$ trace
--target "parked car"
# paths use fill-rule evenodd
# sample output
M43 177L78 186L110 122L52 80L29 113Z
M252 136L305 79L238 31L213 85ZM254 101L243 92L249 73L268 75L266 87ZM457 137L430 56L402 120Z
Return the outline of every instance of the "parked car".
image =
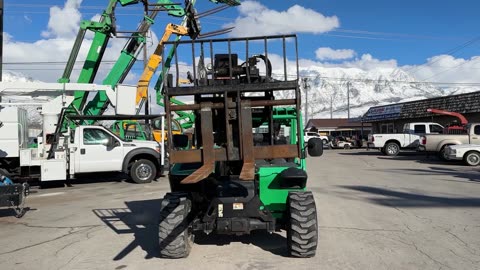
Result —
M401 150L405 150L409 149L414 150L418 148L419 144L420 136L427 134L436 133L443 133L444 127L439 124L428 122L416 122L405 124L403 133L391 134L370 134L368 138L368 148L377 148L384 154L390 156L396 156Z
M471 123L473 124L468 124L466 128L467 130L466 134L429 134L422 136L420 140L420 144L418 148L420 152L421 151L437 153L442 160L448 160L449 156L446 152L446 147L451 145L470 144L480 144L480 123Z
M329 140L327 136L319 135L318 133L314 132L305 132L304 135L304 141L307 142L312 138L317 138L322 140L323 144L328 144Z
M476 166L480 164L480 145L478 144L462 144L458 145L450 145L445 147L445 153L448 157L449 160L462 160L464 161L466 165L472 166Z
M354 142L349 140L345 137L341 136L338 136L334 138L331 143L331 147L334 148L350 149L355 147L355 146Z

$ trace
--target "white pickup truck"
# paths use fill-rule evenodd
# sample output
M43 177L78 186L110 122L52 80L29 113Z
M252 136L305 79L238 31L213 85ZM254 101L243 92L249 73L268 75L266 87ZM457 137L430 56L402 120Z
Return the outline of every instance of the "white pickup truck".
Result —
M304 141L307 142L311 139L313 138L317 138L321 140L322 140L323 144L328 144L329 140L330 139L326 136L321 135L315 132L305 132L304 135Z
M467 165L472 166L476 166L480 164L480 145L478 144L461 144L457 145L450 145L445 147L445 153L449 160L463 160Z
M444 127L437 123L427 122L416 122L405 124L403 133L393 134L370 134L368 137L368 148L377 148L384 154L390 156L396 156L403 149L408 149L415 150L419 146L419 142L420 136L427 134L436 133L442 133L444 128Z

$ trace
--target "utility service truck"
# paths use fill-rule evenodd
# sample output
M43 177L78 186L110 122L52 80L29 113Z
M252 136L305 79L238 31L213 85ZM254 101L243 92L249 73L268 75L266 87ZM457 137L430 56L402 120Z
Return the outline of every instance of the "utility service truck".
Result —
M53 99L42 105L41 113L43 122L42 136L37 138L38 142L38 148L28 148L28 132L29 124L26 110L18 107L15 103L0 104L0 120L3 124L0 130L0 166L2 173L14 177L37 177L42 181L66 180L82 173L120 171L129 174L135 183L145 183L150 182L163 172L163 143L152 141L122 140L107 128L96 125L79 125L72 129L68 128L67 132L61 132L61 123L65 122L65 111L74 99L73 91L105 91L115 109L116 115L130 115L135 113L135 98L136 88L122 85L115 86L115 90L110 86L87 84L59 83L0 83L0 95L19 95L24 94L30 96L57 96Z

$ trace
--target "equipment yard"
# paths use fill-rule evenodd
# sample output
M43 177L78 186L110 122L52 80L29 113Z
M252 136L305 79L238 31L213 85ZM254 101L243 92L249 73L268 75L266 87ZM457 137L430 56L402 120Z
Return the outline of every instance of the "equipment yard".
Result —
M309 177L309 189L313 192L317 206L319 239L316 257L304 259L288 258L286 235L283 231L270 236L264 231L254 232L250 235L236 236L215 234L205 237L200 231L195 238L195 243L188 258L178 260L160 259L158 251L158 223L161 199L170 190L167 178L162 177L152 183L140 185L118 179L118 175L93 176L76 180L72 187L41 189L34 188L27 200L28 211L22 219L13 218L9 210L0 210L0 257L3 269L123 269L212 269L342 269L480 269L480 173L476 167L466 167L461 163L447 163L415 153L407 152L393 158L380 155L378 151L354 150L327 150L322 157L308 157L307 170Z

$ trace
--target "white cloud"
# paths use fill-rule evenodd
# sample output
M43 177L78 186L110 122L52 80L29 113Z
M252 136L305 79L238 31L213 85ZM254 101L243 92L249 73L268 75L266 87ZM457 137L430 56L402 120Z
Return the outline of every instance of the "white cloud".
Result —
M65 3L63 8L56 6L50 7L50 16L48 24L48 30L42 32L42 37L73 37L77 32L79 27L79 23L81 19L81 14L78 9L83 0L67 0Z
M408 72L421 81L438 82L474 83L478 83L480 76L480 56L474 56L468 59L460 58L456 58L450 55L440 55L429 58L425 64L416 66L405 66L401 68Z
M233 23L225 25L225 27L235 27L229 35L232 36L251 36L279 34L302 33L307 33L318 34L333 30L339 26L339 19L335 16L326 16L314 10L297 5L292 6L286 10L282 11L278 11L270 9L256 1L244 1L238 8L240 15Z
M336 49L336 50L329 47L321 47L316 50L315 53L318 60L340 60L353 58L356 54L354 50L348 49Z

